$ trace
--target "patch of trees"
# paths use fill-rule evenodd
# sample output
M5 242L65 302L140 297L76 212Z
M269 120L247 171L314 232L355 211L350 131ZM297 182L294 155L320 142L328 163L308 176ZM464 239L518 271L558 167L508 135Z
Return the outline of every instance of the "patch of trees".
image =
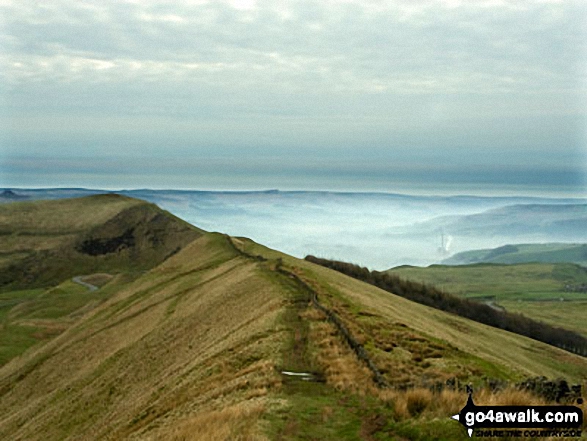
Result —
M494 327L516 333L557 347L582 356L587 356L587 339L579 334L572 331L552 326L529 318L520 314L497 310L488 305L463 298L441 291L433 286L402 279L395 275L377 271L371 271L364 267L345 262L323 259L307 255L306 260L322 266L327 267L410 300Z

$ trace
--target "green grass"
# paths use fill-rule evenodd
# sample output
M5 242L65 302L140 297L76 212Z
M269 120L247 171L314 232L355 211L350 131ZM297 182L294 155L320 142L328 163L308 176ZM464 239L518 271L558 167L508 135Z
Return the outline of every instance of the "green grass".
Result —
M18 305L27 302L32 301L42 295L46 291L43 289L33 289L29 290L12 291L4 292L0 292L0 322L4 322L4 321L11 310Z
M360 409L356 397L341 394L334 391L328 386L318 383L303 382L299 381L287 388L287 393L284 397L290 406L270 416L271 427L268 434L270 439L295 440L308 440L312 439L331 440L360 440L361 417L359 413Z
M5 324L0 329L0 366L23 353L29 348L42 340L38 338L39 328L31 326L22 326L11 324Z
M575 264L561 263L531 263L510 265L494 264L479 264L456 266L433 265L427 268L411 267L400 267L387 271L403 278L434 286L447 292L480 301L491 301L511 312L518 312L531 318L587 335L587 324L585 320L587 313L587 293L565 291L565 286L587 284L587 269Z
M587 300L567 301L547 301L539 302L515 301L505 300L498 303L506 309L506 310L523 314L555 326L560 326L577 331L587 337Z
M90 292L87 288L75 283L71 281L66 281L58 286L47 290L32 300L23 303L12 319L57 319L65 316L73 312L95 299L99 299L101 295L100 291Z
M8 362L14 357L22 354L29 348L39 342L49 339L62 332L74 319L77 312L89 306L95 306L109 297L114 291L107 289L107 286L99 290L92 292L85 287L68 280L52 288L4 292L0 293L0 366Z

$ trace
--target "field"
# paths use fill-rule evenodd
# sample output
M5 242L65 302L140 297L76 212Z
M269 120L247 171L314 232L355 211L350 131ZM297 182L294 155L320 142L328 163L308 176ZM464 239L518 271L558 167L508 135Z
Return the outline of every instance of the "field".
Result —
M566 285L575 286L587 283L587 269L573 264L548 264L530 263L511 265L483 264L460 266L453 266L433 265L425 268L415 267L399 267L387 271L401 277L426 284L430 284L452 293L471 298L485 298L497 300L524 300L533 301L556 300L578 300L587 298L587 294L564 291Z
M584 319L587 315L587 293L570 290L566 287L577 287L587 284L587 269L575 264L561 263L557 264L528 263L511 265L495 264L481 264L454 266L433 265L427 268L409 267L399 267L388 271L403 278L431 285L450 293L491 303L497 307L503 307L508 311L519 312L535 319L544 321L554 325L574 330L587 336L587 326Z
M551 301L529 302L507 300L503 300L498 303L509 311L520 313L541 321L557 326L577 331L587 337L587 320L584 318L587 317L587 300L563 301Z

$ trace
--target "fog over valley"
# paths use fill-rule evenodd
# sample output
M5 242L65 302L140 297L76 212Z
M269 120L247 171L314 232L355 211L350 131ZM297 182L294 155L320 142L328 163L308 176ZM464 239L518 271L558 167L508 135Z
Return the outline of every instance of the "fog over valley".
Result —
M248 237L262 244L298 257L310 254L322 257L347 261L380 270L402 265L414 265L423 266L438 263L456 253L469 250L496 247L508 244L560 242L579 243L587 241L587 203L586 199L516 197L440 196L419 196L379 193L286 192L276 190L261 192L228 192L149 190L124 190L119 193L153 202L181 218L205 230L222 232L230 235ZM13 193L25 198L41 199L79 196L99 192L99 190L17 190Z

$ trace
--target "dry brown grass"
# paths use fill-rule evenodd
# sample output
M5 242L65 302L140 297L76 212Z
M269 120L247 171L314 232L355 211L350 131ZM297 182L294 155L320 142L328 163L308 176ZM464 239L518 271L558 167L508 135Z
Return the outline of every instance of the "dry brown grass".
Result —
M422 416L433 418L438 417L444 417L458 413L466 403L467 395L464 391L445 389L439 392L434 392L426 388L415 388L404 391L392 390L384 390L379 392L379 397L386 402L393 403L395 416L400 420L405 420ZM547 404L545 400L527 391L511 388L495 392L483 387L472 395L476 405L487 405L491 406L504 405L543 405Z
M434 397L432 392L429 389L419 388L402 391L390 389L379 391L378 395L382 400L393 404L394 412L395 417L399 420L404 420L419 416L426 410L429 410Z
M542 398L535 395L530 392L510 387L502 391L499 391L494 393L487 389L482 389L477 393L473 393L474 400L477 405L510 405L514 406L521 405L544 405L548 403Z
M170 430L181 427L185 430L176 434L178 439L189 436L201 422L203 433L187 439L261 439L255 422L269 396L281 387L281 378L275 367L278 362L287 336L278 321L285 303L282 290L261 274L258 265L224 248L226 242L213 235L202 237L159 267L130 284L86 316L75 326L41 348L0 369L0 410L3 416L0 426L0 438L36 440L73 439L169 439ZM253 409L247 408L249 402L261 404Z
M281 257L288 266L296 266L306 282L315 281L309 284L317 291L335 293L340 304L349 303L361 308L360 312L377 315L389 323L403 323L416 333L429 339L428 336L445 342L464 353L472 354L499 367L502 371L523 377L545 376L551 378L562 376L572 381L582 380L587 377L587 360L583 358L534 340L484 325L415 303L331 270L269 250L262 246L249 241L247 245L253 253L276 258ZM322 302L328 306L327 300L321 298ZM438 353L429 355L438 358Z
M265 411L265 406L262 402L248 401L219 410L210 411L190 417L178 423L176 428L170 432L166 438L172 441L189 441L193 440L222 441L264 441L268 439L263 435L259 422L262 415Z
M105 273L95 273L97 274L86 275L80 278L82 281L99 287L103 286L113 279L113 275Z
M317 363L324 374L327 384L341 391L348 391L362 395L367 393L374 394L376 389L372 379L372 373L363 362L359 361L354 353L342 339L335 326L325 320L323 314L315 309L309 309L303 314L304 318L310 321L310 332L309 337L311 348L315 355Z

